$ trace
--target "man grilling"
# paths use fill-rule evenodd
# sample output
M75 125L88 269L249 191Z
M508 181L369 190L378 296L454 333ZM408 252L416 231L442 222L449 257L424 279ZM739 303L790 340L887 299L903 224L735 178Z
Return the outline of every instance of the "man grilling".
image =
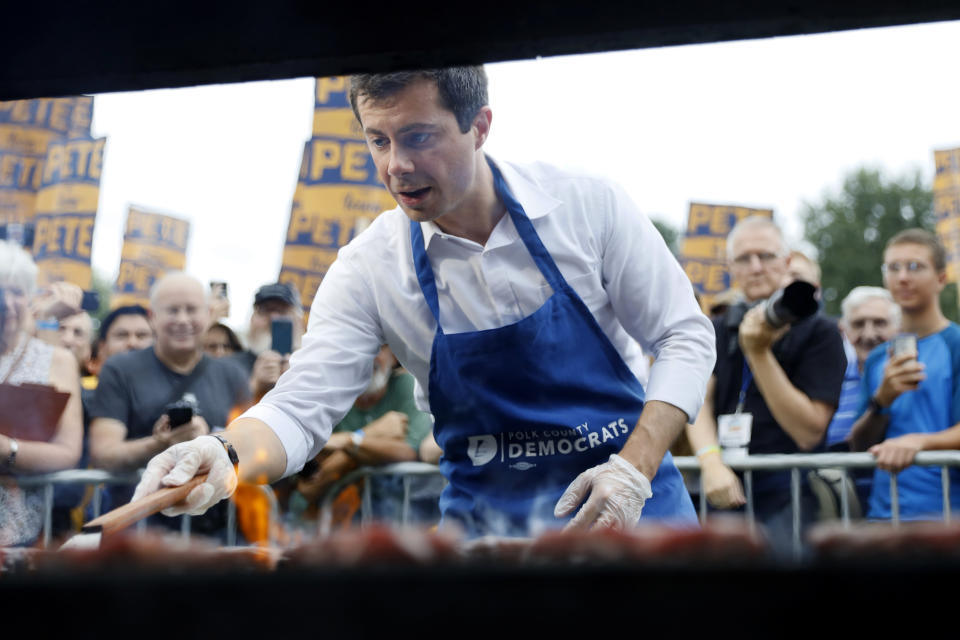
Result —
M368 381L378 347L385 342L420 385L422 406L434 415L434 435L443 452L439 466L449 482L440 503L445 523L457 523L469 534L531 535L545 528L630 527L641 517L694 525L697 515L667 448L699 410L715 356L713 328L696 303L690 283L654 227L620 189L601 180L540 165L522 167L491 158L482 151L493 122L482 66L352 77L351 100L381 181L398 203L343 249L318 288L303 345L274 389L229 427L223 443L207 436L174 446L151 461L135 496L209 472L208 480L171 512L200 512L230 493L237 480L230 458L238 459L241 479L266 482L297 472L321 448ZM656 357L646 389L637 380L645 352Z

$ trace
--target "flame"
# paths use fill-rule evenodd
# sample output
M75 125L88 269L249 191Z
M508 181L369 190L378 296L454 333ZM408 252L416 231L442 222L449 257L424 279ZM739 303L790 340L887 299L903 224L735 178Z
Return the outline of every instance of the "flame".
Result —
M238 527L249 543L260 546L267 546L270 540L271 518L271 504L269 498L258 485L240 482L232 498L236 506Z

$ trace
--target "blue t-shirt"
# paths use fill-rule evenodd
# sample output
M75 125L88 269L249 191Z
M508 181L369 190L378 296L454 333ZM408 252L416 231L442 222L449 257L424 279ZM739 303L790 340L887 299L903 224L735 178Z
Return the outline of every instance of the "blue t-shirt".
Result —
M911 433L931 433L945 430L960 421L960 326L952 323L941 331L918 340L918 360L925 365L925 377L916 390L901 394L886 411L890 418L885 438L889 439ZM906 520L942 519L942 484L940 467L911 466L897 475L900 518ZM884 344L876 348L865 361L861 390L861 414L881 383L888 358L888 346ZM888 520L891 516L889 473L876 469L867 517ZM960 469L954 468L950 472L951 510L960 509Z
M829 447L845 440L858 416L859 418L861 376L855 351L846 350L847 341L844 345L847 353L847 366L845 371L837 409L827 429L826 438L826 445Z

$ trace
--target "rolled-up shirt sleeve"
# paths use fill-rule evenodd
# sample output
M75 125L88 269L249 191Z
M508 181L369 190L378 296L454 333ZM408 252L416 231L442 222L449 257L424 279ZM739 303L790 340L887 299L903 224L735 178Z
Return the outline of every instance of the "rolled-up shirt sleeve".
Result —
M654 359L646 389L646 399L666 402L684 411L692 423L703 404L707 382L713 369L716 357L715 336L712 324L699 307L690 281L649 218L641 212L620 187L613 185L610 190L605 229L602 274L604 285L618 319L625 329Z
M302 345L291 357L290 367L280 378L276 386L241 416L260 419L276 433L284 447L287 457L286 476L298 472L307 461L315 456L329 439L333 428L346 414L371 377L374 357L384 341L378 320L376 307L364 272L350 256L350 251L344 248L323 279L311 307L309 326L303 338Z

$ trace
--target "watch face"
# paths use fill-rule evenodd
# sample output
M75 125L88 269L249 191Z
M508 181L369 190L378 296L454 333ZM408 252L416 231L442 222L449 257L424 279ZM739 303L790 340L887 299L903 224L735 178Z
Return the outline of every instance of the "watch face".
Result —
M222 436L214 435L214 437L220 441L223 445L226 450L229 459L231 463L235 466L239 464L238 454L232 444L225 440Z

